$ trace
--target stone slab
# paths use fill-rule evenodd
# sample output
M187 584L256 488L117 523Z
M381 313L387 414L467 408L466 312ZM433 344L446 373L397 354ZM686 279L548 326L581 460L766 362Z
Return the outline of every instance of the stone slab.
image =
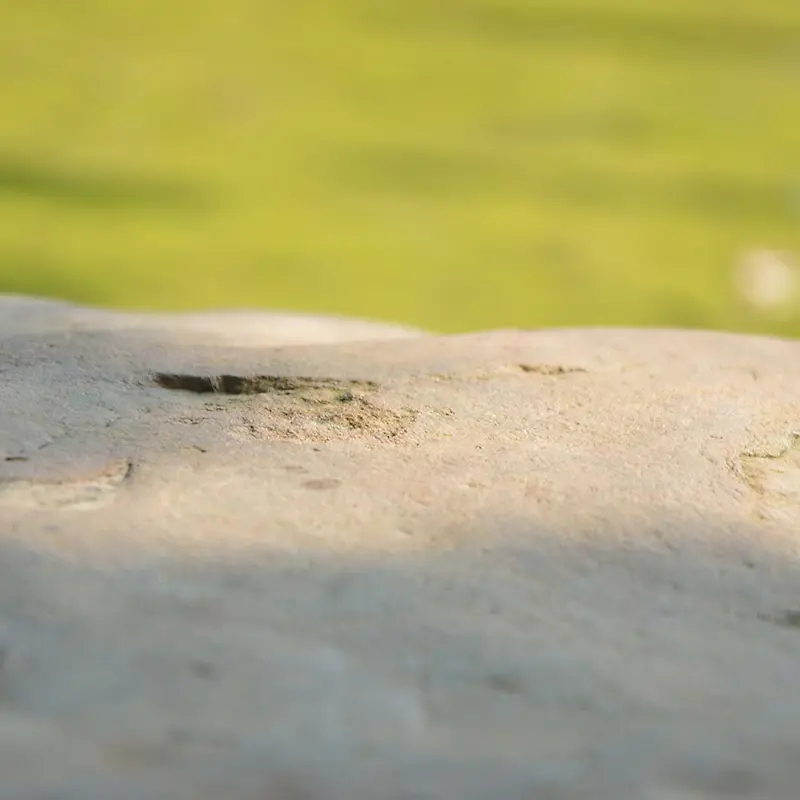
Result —
M61 306L40 306L35 319L0 304L0 795L17 800L238 797L244 800L444 800L796 798L800 784L800 342L693 331L594 329L490 332L286 346L271 339L269 315L226 338L227 315L208 320L209 337L160 322L156 329L109 313L88 328L66 321Z

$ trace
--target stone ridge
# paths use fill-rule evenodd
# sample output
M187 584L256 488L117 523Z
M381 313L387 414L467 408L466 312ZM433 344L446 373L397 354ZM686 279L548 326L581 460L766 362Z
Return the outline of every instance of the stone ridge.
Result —
M335 316L280 312L263 312L242 310L179 314L111 311L97 308L81 307L69 303L17 295L0 295L0 336L52 332L82 332L122 331L141 339L157 340L165 336L183 341L236 346L272 346L404 338L425 335L422 331L411 327Z

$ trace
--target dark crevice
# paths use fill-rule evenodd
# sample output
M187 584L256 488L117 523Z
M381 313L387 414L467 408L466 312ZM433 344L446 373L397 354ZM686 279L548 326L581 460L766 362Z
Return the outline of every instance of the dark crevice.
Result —
M549 376L557 376L575 373L584 373L588 371L585 368L546 364L519 364L519 369L526 373L534 373Z
M289 394L302 392L311 389L337 389L343 392L342 401L352 399L352 395L348 395L347 389L356 389L373 390L377 389L377 384L371 381L345 380L289 376L275 376L265 375L241 376L226 374L207 376L158 372L153 376L157 385L165 389L187 391L200 394L209 393L236 395L269 394Z

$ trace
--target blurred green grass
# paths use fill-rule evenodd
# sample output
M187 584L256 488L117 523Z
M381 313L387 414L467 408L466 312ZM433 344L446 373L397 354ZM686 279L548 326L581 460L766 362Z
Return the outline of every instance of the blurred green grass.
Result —
M762 246L800 252L800 8L796 0L733 0L717 4L683 0L295 0L192 0L23 0L8 0L0 12L0 289L124 307L169 309L234 306L301 309L399 320L445 331L507 326L599 324L672 325L800 334L800 311L776 318L744 308L732 288L731 271L743 251Z

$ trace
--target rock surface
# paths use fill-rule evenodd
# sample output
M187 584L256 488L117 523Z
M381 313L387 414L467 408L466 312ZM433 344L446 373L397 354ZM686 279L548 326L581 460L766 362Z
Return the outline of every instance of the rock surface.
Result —
M0 335L20 335L27 332L93 332L110 331L123 332L130 336L159 340L166 337L171 344L188 342L240 346L273 346L407 338L424 335L422 331L404 326L331 316L319 316L296 313L239 311L173 314L123 312L81 307L64 302L12 295L0 295Z
M796 798L800 792L800 342L684 331L580 330L514 331L345 342L347 323L269 316L195 318L188 336L185 318L135 318L8 298L0 306L0 797L16 800L196 800L213 797L249 800L696 800L700 798ZM299 339L319 344L285 347L287 324Z

